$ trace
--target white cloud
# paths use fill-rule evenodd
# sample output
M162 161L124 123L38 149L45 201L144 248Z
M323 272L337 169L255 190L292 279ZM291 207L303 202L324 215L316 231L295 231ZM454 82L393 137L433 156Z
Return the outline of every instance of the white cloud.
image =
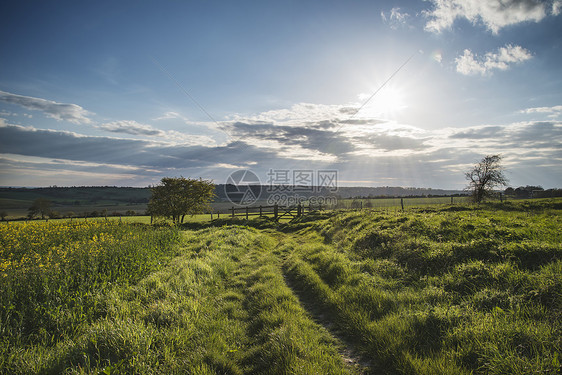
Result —
M88 116L94 114L75 104L64 103L60 103L40 98L29 97L0 91L0 100L12 104L16 104L30 110L36 110L41 111L51 118L61 121L67 121L76 124L88 124L92 122Z
M489 52L484 55L484 57L480 58L468 49L465 49L463 55L458 57L455 59L457 72L466 75L477 75L475 74L485 75L495 69L502 70L507 70L511 64L518 63L531 59L532 55L530 51L520 46L514 46L509 44L504 47L502 47L495 53Z
M385 14L382 10L380 14L382 19L384 23L388 24L392 29L397 29L400 27L407 25L410 15L405 12L401 12L400 8L394 6L391 11Z
M188 119L179 113L171 111L168 111L161 116L154 119L155 121L171 119L179 119L185 122L188 122Z
M245 118L239 116L236 121L224 124L224 129L234 137L262 149L274 150L284 157L302 160L328 161L345 160L358 155L366 155L370 157L377 155L401 155L408 152L421 152L425 147L422 129L394 123L374 117L352 117L360 104L353 104L349 106L323 105L301 103L284 110L269 111Z
M554 1L552 5L552 9L551 14L555 16L559 15L562 8L562 1Z
M260 122L272 122L290 125L292 124L297 125L308 122L324 121L330 119L347 118L351 116L357 109L358 104L352 104L348 106L315 104L309 103L300 103L292 105L290 108L285 109L271 110L252 115L247 115L237 114L229 117L231 121Z
M537 113L542 114L546 114L551 118L555 118L561 115L562 115L562 105L556 105L558 106L546 107L538 107L528 108L519 112L529 114Z
M118 121L106 123L99 125L98 128L111 132L118 133L122 133L134 135L163 136L164 136L164 132L161 130L153 128L152 126L138 123L136 121L126 120Z
M428 31L438 33L451 27L456 19L465 18L474 24L481 23L487 28L494 33L498 33L500 29L507 26L530 21L537 22L541 21L546 15L547 1L525 0L431 0L434 5L433 10L424 12L429 19L424 28ZM552 5L552 12L553 14L560 9L560 5Z
M146 124L142 124L132 120L122 120L102 124L95 127L103 130L115 133L127 134L141 136L158 137L163 138L165 143L178 144L205 145L215 145L216 141L210 137L201 135L195 135L187 134L172 130L165 131Z

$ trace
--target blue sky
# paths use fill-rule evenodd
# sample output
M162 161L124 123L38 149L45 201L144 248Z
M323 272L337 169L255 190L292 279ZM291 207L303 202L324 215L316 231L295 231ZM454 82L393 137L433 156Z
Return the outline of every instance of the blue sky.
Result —
M268 170L338 170L338 183L343 186L407 186L441 188L464 188L464 171L487 154L502 154L511 186L538 184L546 188L562 186L562 1L517 0L339 1L47 1L3 2L0 6L0 186L97 185L144 186L157 183L164 176L204 177L221 184L236 169L252 169L265 183Z

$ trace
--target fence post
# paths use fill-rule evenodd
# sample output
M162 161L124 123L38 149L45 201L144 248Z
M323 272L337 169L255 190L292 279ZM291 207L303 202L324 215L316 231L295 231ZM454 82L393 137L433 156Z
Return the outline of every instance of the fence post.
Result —
M302 207L300 203L299 203L297 207L297 217L300 217L302 214Z
M211 218L211 222L213 219L213 213L211 210L210 214Z
M364 209L363 208L363 202L361 199L360 204L360 210Z
M246 207L246 220L250 219L249 218L248 210L249 210L247 205Z
M452 195L451 198L451 206L454 202L454 199Z
M277 220L278 216L278 205L276 202L274 205L274 219Z
M401 206L402 212L404 209L404 201L402 197L401 199Z
M263 216L262 213L262 207L260 204L259 209L259 214L260 212L259 216L262 217Z
M235 214L234 209L235 211L234 207L231 208L232 216L231 214L232 218L234 218Z
M217 212L217 219L220 219L220 212Z

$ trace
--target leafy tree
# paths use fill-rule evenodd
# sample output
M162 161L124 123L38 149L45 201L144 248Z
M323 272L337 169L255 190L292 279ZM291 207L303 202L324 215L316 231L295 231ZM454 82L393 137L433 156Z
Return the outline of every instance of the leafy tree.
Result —
M535 193L544 191L544 189L540 186L531 186L527 185L526 187L521 186L515 189L514 193L517 198L533 198Z
M498 155L487 155L467 173L464 174L469 183L467 190L471 191L473 200L478 203L479 203L492 194L494 188L498 186L506 186L508 181L503 172L503 167L501 164L502 156Z
M33 218L35 215L40 214L42 219L43 219L50 214L51 210L51 201L48 200L43 198L38 198L33 202L31 207L28 210L28 217Z
M0 214L1 220L4 221L8 215L6 211L1 211Z
M183 223L185 215L193 215L198 213L202 213L209 209L209 203L215 196L215 184L211 181L200 179L191 179L182 177L178 178L165 177L161 179L161 184L151 188L152 195L148 205L147 213L152 216L159 216L171 218L174 223Z

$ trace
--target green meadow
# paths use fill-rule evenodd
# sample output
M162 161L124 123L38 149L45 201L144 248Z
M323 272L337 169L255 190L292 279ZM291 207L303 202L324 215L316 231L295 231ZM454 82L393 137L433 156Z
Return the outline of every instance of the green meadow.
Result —
M0 374L481 374L559 374L562 370L562 199L468 205L411 206L407 211L376 209L313 212L294 221L277 223L269 218L249 220L221 218L212 222L197 219L179 227L122 220L87 220L3 223L0 227Z

